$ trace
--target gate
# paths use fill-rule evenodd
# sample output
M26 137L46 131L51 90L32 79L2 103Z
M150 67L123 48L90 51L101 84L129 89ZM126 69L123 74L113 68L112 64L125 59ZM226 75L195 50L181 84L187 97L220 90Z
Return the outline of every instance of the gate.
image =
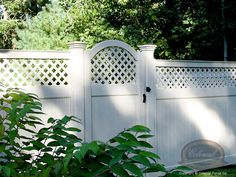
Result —
M85 90L86 94L85 103L85 126L86 140L97 139L105 141L114 136L119 132L135 124L144 124L144 108L141 97L144 78L141 74L142 72L142 60L140 60L139 53L128 45L120 41L106 41L98 44L88 52L86 67L88 70L85 75L89 81Z

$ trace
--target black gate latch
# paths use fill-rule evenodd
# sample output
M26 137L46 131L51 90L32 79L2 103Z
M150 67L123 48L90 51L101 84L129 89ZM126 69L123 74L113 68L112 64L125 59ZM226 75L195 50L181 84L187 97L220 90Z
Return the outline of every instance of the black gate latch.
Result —
M146 92L150 92L151 90L151 88L150 87L146 87Z

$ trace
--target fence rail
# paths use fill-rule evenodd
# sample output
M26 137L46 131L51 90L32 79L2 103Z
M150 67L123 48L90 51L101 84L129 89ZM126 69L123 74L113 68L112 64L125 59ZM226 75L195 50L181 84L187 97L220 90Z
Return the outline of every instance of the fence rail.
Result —
M0 49L0 58L5 59L32 59L30 58L37 59L69 59L70 57L70 52L68 51L49 51L31 50L14 50L4 49Z

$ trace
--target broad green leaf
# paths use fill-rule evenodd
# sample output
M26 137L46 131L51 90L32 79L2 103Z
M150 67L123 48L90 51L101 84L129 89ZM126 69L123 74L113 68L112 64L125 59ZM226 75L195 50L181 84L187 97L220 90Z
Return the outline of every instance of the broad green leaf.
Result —
M81 132L81 130L77 128L73 127L66 128L67 132L68 131Z
M39 114L41 115L46 114L40 111L31 111L30 113L35 114Z
M32 141L33 146L37 149L39 149L37 150L41 149L45 147L45 145L39 141L35 140L37 141Z
M30 133L35 134L35 130L34 130L27 128L22 127L21 129Z
M78 123L81 123L81 120L74 116L71 116L71 121Z
M35 128L35 125L45 125L40 121L31 121L27 120L26 122L25 120L25 123L31 126L34 126Z
M130 141L137 141L136 137L132 134L130 133L123 133L120 135L126 138Z
M149 148L153 148L153 146L145 141L138 141L139 142L137 143L143 147Z
M67 142L64 137L63 139L61 136L54 134L55 135L51 135L50 138L51 138L58 141L60 144L60 145L65 146L67 145Z
M129 177L130 176L124 168L119 164L116 165L111 167L112 172L121 177Z
M53 150L54 149L50 147L46 147L42 149L42 152L52 152Z
M143 176L142 172L139 167L132 163L128 162L125 162L122 164L123 168L127 170L133 174L138 176L139 177L143 177Z
M97 168L97 170L92 171L87 175L84 176L88 177L96 177L101 174L102 174L109 169L107 166L104 166L100 168Z
M145 132L149 133L150 131L150 129L142 125L136 125L128 129L127 130L129 131L141 133L142 131L144 133Z
M5 128L3 124L0 124L0 138L2 138L4 136Z
M56 146L60 146L60 142L59 144L58 141L52 141L48 143L47 146L56 147Z
M96 141L92 141L94 142L89 143L89 148L93 153L98 154L100 150L100 147L98 145Z
M52 131L57 135L62 135L67 136L69 134L66 132L62 130L64 129L57 128Z
M129 152L133 150L133 148L127 145L121 144L117 145L116 148L120 150L124 150Z
M110 140L109 141L110 143L114 143L117 142L121 144L125 143L126 141L127 143L127 140L123 138L119 137L115 137Z
M112 157L106 154L103 154L97 157L97 159L98 161L104 164L109 164L109 163L112 159Z
M79 152L82 158L84 158L84 157L89 149L90 148L90 144L86 143L85 144L81 144L83 145L81 146Z
M133 156L131 159L137 162L138 162L143 165L149 167L151 164L147 158L143 156L139 155L135 155L137 156Z
M72 159L73 155L74 154L67 154L64 158L63 160L64 170L66 170L71 159Z
M32 137L28 137L20 135L19 137L23 140L26 139L24 140L33 140ZM30 141L28 141L28 142L29 142Z
M41 128L38 133L39 134L43 134L47 132L48 132L48 128Z
M53 125L53 129L54 131L58 129L66 130L64 129L66 129L64 124L63 126L60 121L56 121L56 125Z
M144 169L143 173L147 173L160 172L161 171L162 172L166 172L166 170L164 166L160 164L155 164L153 165L145 170Z
M160 157L156 154L152 152L146 151L140 151L139 154L143 156L155 159L159 159Z
M35 146L26 146L28 147L23 147L22 150L26 150L29 151L39 149L34 147Z
M42 157L41 158L42 162L46 163L48 165L54 164L54 156L53 156L48 153L44 153Z
M29 115L28 118L32 120L36 120L40 121L42 120L38 117L31 115Z
M80 141L82 140L73 134L68 134L66 137L66 139L70 139L70 142L72 140L76 140Z
M55 119L51 117L51 118L48 119L47 123L53 123L57 120Z
M155 136L153 135L146 134L142 135L140 135L136 138L150 138Z
M127 145L131 147L137 147L141 145L137 142L133 141L127 141L123 143L123 145Z
M179 170L188 171L193 170L189 167L185 166L179 166L175 168L175 170Z
M124 153L123 151L118 151L118 154L117 152L116 156L113 157L109 163L109 165L110 167L117 163L121 160Z
M12 130L13 131L10 131L9 135L11 145L13 142L14 142L16 137L18 133L17 130Z
M98 161L96 160L98 159L91 159L91 161L89 161L89 162L85 164L85 168L86 168L90 171L97 171L102 168L105 167L107 168L107 166L103 164Z
M67 116L65 116L60 120L64 123L62 124L67 124L71 119L71 117Z
M82 162L83 157L82 157L80 152L78 151L77 150L74 154L76 158L79 162L79 163L83 163Z

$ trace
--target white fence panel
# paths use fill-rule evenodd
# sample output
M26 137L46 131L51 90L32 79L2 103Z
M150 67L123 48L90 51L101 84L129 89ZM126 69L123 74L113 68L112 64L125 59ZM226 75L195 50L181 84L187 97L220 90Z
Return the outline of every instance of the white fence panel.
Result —
M230 164L236 162L236 152L235 148L236 144L236 124L235 119L236 111L234 107L236 103L236 79L235 75L236 67L235 63L209 62L189 62L165 61L155 60L155 78L153 84L151 84L154 89L150 96L155 98L149 106L153 107L152 112L155 108L155 134L157 137L154 142L161 157L161 161L168 166L175 166L181 164L186 164L190 163L193 168L200 170ZM209 142L213 142L215 147L209 145ZM223 149L223 152L219 153L219 149Z
M53 117L57 118L61 118L65 115L73 115L80 116L74 111L73 106L76 102L72 92L74 87L72 83L72 79L73 74L77 74L76 72L72 72L73 67L70 66L73 60L72 54L72 48L71 51L30 51L8 50L0 50L0 81L4 86L13 88L16 87L20 88L30 93L34 93L38 95L41 100L43 104L43 109L42 111L47 114L42 118L46 124L46 118Z

